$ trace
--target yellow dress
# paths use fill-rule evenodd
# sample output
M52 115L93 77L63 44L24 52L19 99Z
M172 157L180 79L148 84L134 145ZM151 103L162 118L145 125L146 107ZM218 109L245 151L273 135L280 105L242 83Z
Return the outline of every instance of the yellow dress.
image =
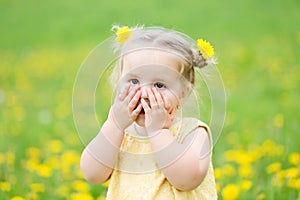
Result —
M155 161L151 153L151 149L150 142L145 138L138 136L132 125L126 131L120 150L118 161L116 168L111 175L106 200L174 200L191 200L206 199L210 200L217 199L217 195L213 167L211 161L208 171L204 180L196 189L189 191L180 191L173 187L167 180L162 171L157 168ZM169 129L178 142L181 144L186 136L197 127L204 127L209 130L208 126L199 120L192 118L185 118L175 124Z

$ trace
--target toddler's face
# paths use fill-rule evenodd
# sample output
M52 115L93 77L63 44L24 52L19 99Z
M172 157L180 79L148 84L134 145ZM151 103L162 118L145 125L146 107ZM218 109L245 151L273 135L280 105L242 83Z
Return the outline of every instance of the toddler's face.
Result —
M138 86L139 86L142 93L141 98L145 99L149 106L149 102L147 89L155 87L167 102L165 105L165 109L170 113L174 113L177 106L180 105L182 99L187 95L186 80L179 72L181 69L182 64L182 60L172 54L166 52L154 50L142 50L133 52L123 56L121 70L121 78L120 85L130 84L130 90ZM145 117L143 109L137 118L136 123L141 126L144 126Z

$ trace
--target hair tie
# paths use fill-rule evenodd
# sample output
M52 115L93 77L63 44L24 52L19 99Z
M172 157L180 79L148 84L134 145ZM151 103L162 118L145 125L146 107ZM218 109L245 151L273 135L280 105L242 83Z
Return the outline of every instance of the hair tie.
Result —
M116 34L117 38L116 36L116 41L121 45L125 43L131 35L132 33L132 28L131 30L128 26L120 27L117 26L113 27L113 29L117 29Z

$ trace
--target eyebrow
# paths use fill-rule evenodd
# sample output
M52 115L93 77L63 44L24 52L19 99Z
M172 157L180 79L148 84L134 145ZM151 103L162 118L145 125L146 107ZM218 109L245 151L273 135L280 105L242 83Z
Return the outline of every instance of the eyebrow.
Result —
M141 77L137 74L133 73L132 74L130 70L128 73L127 71L126 75L125 73L123 77L130 78L139 78Z

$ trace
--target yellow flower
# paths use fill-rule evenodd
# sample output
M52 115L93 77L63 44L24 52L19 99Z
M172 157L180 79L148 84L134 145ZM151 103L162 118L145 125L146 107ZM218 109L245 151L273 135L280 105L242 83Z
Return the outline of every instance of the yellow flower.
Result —
M223 174L222 175L222 170L218 168L215 168L214 173L215 178L217 179L221 178Z
M236 174L236 170L232 165L228 164L227 164L225 166L224 164L222 171L225 176L227 176L231 177L235 175Z
M120 44L122 44L120 45L124 44L131 35L132 34L132 30L127 27L129 26L124 26L126 27L119 28L116 33L117 36L116 41Z
M219 183L216 183L216 188L217 192L220 192L221 186Z
M39 161L34 159L28 159L25 163L25 168L30 171L32 171L37 170L37 169L39 165Z
M0 189L5 192L7 192L11 190L11 186L9 182L0 182Z
M110 179L108 180L102 184L103 186L108 187L110 182Z
M56 189L56 193L61 197L67 197L69 194L69 189L70 189L68 185L62 185L60 186Z
M99 196L99 198L98 196L96 200L106 200L106 198L102 196Z
M227 151L226 151L224 155L225 159L225 161L231 162L229 161L235 161L236 156L237 158L238 152L234 150L229 150Z
M300 154L295 152L293 154L292 152L289 156L289 160L290 164L294 165L298 165L300 161Z
M222 191L222 196L224 200L233 200L238 198L239 194L239 189L236 185L232 184L228 184Z
M249 190L252 186L252 182L248 180L243 180L240 185L241 189L245 191Z
M81 192L88 192L89 190L89 185L85 182L78 180L74 181L72 184L74 189Z
M56 153L61 152L61 151L63 148L63 143L59 140L51 140L49 143L49 150L54 153Z
M291 179L288 183L288 187L298 189L300 189L300 178L296 179Z
M27 156L31 158L37 159L40 158L40 150L38 148L34 147L30 147L26 149Z
M73 193L75 194L71 194L70 199L73 200L91 200L95 199L89 194L81 193Z
M32 183L30 186L33 191L37 193L40 192L44 192L45 188L43 184L39 183Z
M278 172L281 168L281 163L279 162L276 162L272 163L273 164L268 165L267 169L266 169L268 174L275 173L273 172Z
M15 160L15 156L13 152L7 152L6 155L6 162L9 164L13 164Z
M9 200L25 200L23 197L19 196L14 196L16 197L13 197Z
M32 200L38 200L39 198L37 193L33 191L32 191L28 193L27 192L26 198Z
M246 164L242 165L241 165L239 169L239 172L240 176L245 177L250 177L252 174L252 170L250 165Z
M226 161L230 161L235 162L241 165L246 165L251 163L257 160L257 154L253 153L254 152L249 152L234 150L228 150L230 151L225 152L225 159Z
M52 169L48 166L44 164L40 164L39 166L38 164L36 171L37 169L37 174L38 172L39 176L44 177L49 177L51 175L52 171Z
M214 53L214 49L211 45L210 43L205 40L201 39L198 39L197 42L198 49L204 57L204 58L208 59L212 57L213 57Z
M69 151L65 151L62 155L61 157L63 164L70 165L74 164L78 165L80 161L80 156L77 152L70 150Z
M252 158L248 152L240 151L236 158L236 162L240 164L241 165L247 165L254 161L254 159Z
M286 170L286 176L289 178L296 178L299 174L299 169L295 167L294 168L290 168Z

